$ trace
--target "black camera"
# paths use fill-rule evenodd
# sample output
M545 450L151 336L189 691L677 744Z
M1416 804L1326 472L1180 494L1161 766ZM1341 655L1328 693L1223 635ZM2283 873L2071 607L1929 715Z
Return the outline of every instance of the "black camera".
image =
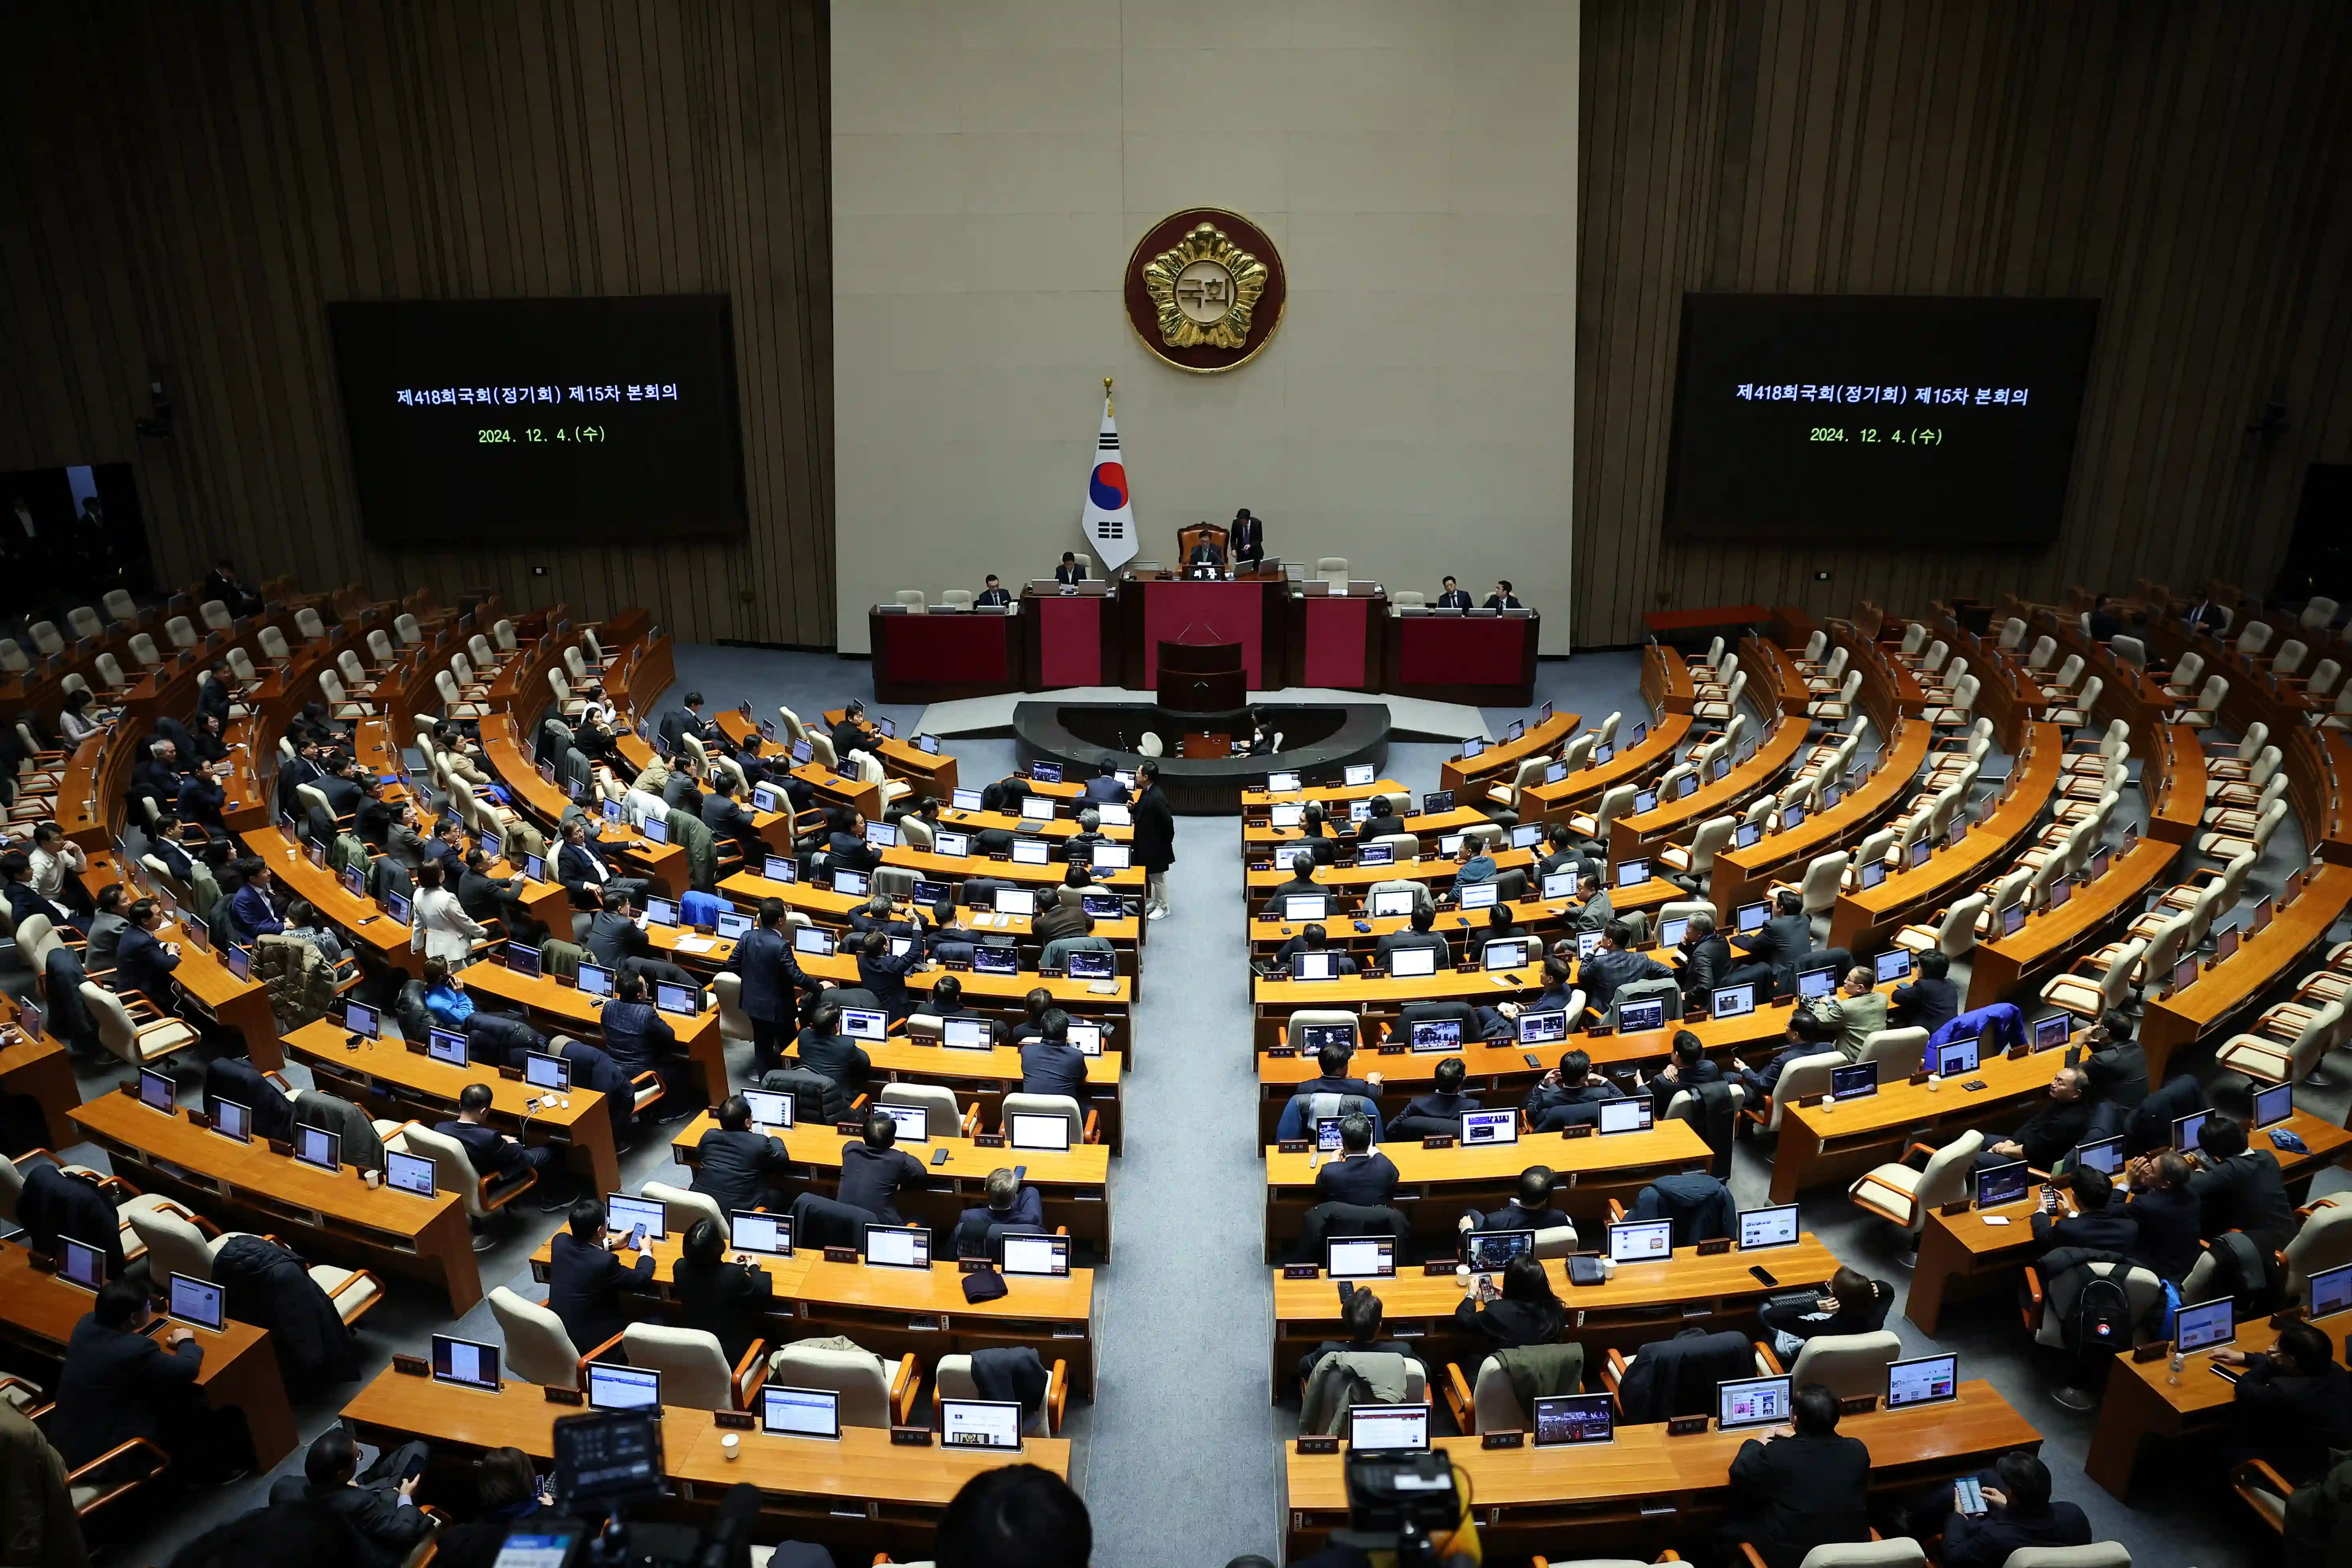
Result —
M656 1499L667 1493L659 1411L643 1409L599 1412L559 1418L553 1425L555 1514L539 1516L515 1523L501 1545L494 1568L748 1568L750 1531L761 1508L762 1493L749 1482L730 1489L708 1530L673 1524L629 1526L622 1517L627 1504Z
M1464 1522L1464 1507L1450 1457L1442 1450L1349 1450L1344 1473L1349 1512L1349 1528L1330 1533L1333 1544L1353 1546L1367 1552L1394 1552L1401 1565L1471 1563L1466 1553L1440 1559L1434 1538L1452 1535Z

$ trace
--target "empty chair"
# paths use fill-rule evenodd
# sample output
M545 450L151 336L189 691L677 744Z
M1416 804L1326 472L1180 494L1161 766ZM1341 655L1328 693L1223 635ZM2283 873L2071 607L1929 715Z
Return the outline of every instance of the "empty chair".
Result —
M1857 1060L1875 1062L1879 1068L1879 1080L1889 1083L1907 1079L1921 1068L1928 1031L1921 1026L1891 1027L1874 1032L1865 1040Z
M877 1100L882 1106L919 1107L925 1111L927 1136L935 1141L966 1136L966 1115L959 1107L953 1091L940 1085L898 1083L884 1086Z
M162 656L152 637L143 631L132 634L126 645L134 663L142 668L151 668L162 662Z
M94 638L103 634L104 625L96 610L89 606L79 606L70 611L68 618L69 626L76 638Z
M265 657L275 664L283 664L291 659L290 648L281 630L274 626L264 626L257 633L257 642Z
M164 629L168 639L176 648L191 648L196 646L199 640L193 626L186 616L173 616L166 621Z
M325 668L318 672L321 697L328 704L331 717L337 719L349 719L373 716L374 710L373 704L353 699L346 690L337 671L331 668Z
M895 592L895 603L907 613L919 615L926 613L926 595L920 589L901 589Z
M395 616L394 622L394 635L403 648L419 646L424 640L424 634L415 615L404 611Z
M1944 1204L1967 1199L1976 1155L1984 1142L1984 1134L1972 1128L1939 1150L1915 1143L1907 1152L1927 1154L1924 1170L1897 1161L1877 1166L1852 1184L1848 1196L1856 1205L1906 1230L1916 1238L1924 1229L1927 1218Z
M1072 1146L1097 1141L1097 1113L1083 1110L1077 1100L1067 1095L1006 1093L1002 1105L1003 1124L1000 1130L1009 1133L1013 1116L1059 1116L1066 1124L1066 1137Z
M2266 1085L2308 1080L2327 1051L2341 1041L2347 1016L2346 1002L2334 999L2315 1009L2284 1005L2267 1012L2252 1032L2234 1035L2217 1050L2216 1063Z
M101 603L108 616L120 625L137 625L140 616L135 600L126 590L115 589L108 592L101 597Z
M1392 616L1399 615L1407 610L1422 610L1426 608L1427 600L1425 594L1417 590L1397 590L1391 595L1391 612Z
M521 1380L548 1387L580 1388L584 1383L584 1364L621 1342L621 1335L587 1355L575 1347L560 1317L547 1306L530 1301L503 1285L492 1288L488 1298L504 1342L503 1371Z
M43 619L31 624L27 629L27 635L37 651L44 656L52 656L64 652L65 639L54 621Z
M1841 1399L1885 1393L1887 1382L1886 1368L1902 1355L1901 1338L1894 1331L1882 1330L1864 1333L1812 1336L1805 1342L1802 1349L1787 1369L1796 1388L1812 1383L1822 1383ZM1777 1369L1768 1363L1769 1351L1759 1352L1759 1371L1769 1374Z
M1895 944L1916 953L1932 950L1942 952L1948 958L1958 958L1972 951L1977 940L1977 918L1990 902L1987 895L1978 891L1957 900L1932 925L1906 925L1898 930L1892 940Z
M708 1194L649 1180L641 1184L639 1197L664 1205L668 1230L683 1235L698 1219L709 1219L717 1227L723 1241L730 1237L730 1230L727 1214L718 1201Z
M640 1321L627 1324L621 1342L629 1366L662 1373L662 1404L712 1411L749 1409L767 1377L765 1340L754 1340L740 1365L730 1368L718 1336L708 1331Z
M519 651L519 641L512 619L501 616L492 624L491 636L501 658Z
M2230 681L2226 677L2216 675L2206 679L2193 702L2167 714L2166 722L2186 723L2199 730L2210 728L2217 722L2219 710L2226 700L2230 688Z
M1347 558L1326 556L1318 558L1316 564L1316 575L1327 584L1345 588L1349 582L1349 563Z
M2252 622L2244 626L2233 645L2239 653L2245 656L2257 656L2266 649L2272 638L2273 629L2267 622Z
M768 1380L780 1385L830 1390L838 1394L838 1415L842 1425L877 1427L903 1425L911 1414L919 1382L917 1358L910 1352L893 1364L863 1349L824 1349L804 1343L782 1346L770 1359Z
M304 606L297 610L296 622L298 633L305 641L325 641L328 634L324 624L317 610L310 606Z
M939 601L942 608L970 610L972 606L974 596L970 590L955 588L941 591Z
M194 1046L200 1038L195 1029L177 1016L157 1018L143 1024L135 1023L123 999L92 981L84 981L79 988L82 1000L97 1026L100 1040L107 1050L132 1067L147 1067L177 1051Z

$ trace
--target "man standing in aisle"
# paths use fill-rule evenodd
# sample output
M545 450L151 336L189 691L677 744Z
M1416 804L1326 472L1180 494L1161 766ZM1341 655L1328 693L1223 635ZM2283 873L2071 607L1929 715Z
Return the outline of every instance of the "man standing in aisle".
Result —
M1164 918L1169 911L1166 875L1174 858L1172 810L1160 784L1157 761L1148 758L1139 764L1136 775L1142 793L1131 808L1134 861L1146 870L1146 916L1152 921Z

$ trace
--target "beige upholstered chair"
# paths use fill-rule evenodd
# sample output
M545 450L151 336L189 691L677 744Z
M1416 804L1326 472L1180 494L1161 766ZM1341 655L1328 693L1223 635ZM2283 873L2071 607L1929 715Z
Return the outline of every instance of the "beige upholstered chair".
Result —
M1024 1434L1038 1436L1055 1436L1059 1432L1069 1390L1067 1362L1055 1361L1049 1364L1047 1391L1038 1410L1024 1413ZM983 1398L972 1373L972 1358L968 1354L952 1354L940 1357L935 1368L935 1397L965 1400Z
M800 1343L782 1346L769 1359L768 1381L781 1385L835 1391L839 1396L839 1417L842 1425L878 1427L905 1424L911 1413L920 1381L916 1357L910 1352L893 1364L863 1349L837 1350Z
M504 1372L521 1380L549 1387L579 1388L584 1385L584 1367L588 1362L604 1358L624 1341L618 1334L584 1355L575 1347L560 1317L547 1306L530 1301L501 1284L489 1292L488 1300L504 1342Z
M730 1238L728 1215L717 1200L708 1194L649 1180L641 1184L639 1195L646 1200L661 1203L666 1207L666 1229L682 1236L697 1220L709 1219L717 1225L722 1242Z
M881 1089L877 1103L884 1106L912 1107L923 1109L928 1137L935 1141L965 1135L968 1117L959 1106L953 1091L939 1084L890 1084Z
M1967 1199L1975 1157L1985 1141L1981 1131L1971 1129L1940 1149L1930 1152L1923 1171L1898 1162L1880 1165L1858 1179L1848 1191L1854 1205L1895 1225L1916 1237L1924 1229L1927 1218L1944 1204ZM1912 1153L1927 1146L1913 1145Z
M663 1405L710 1410L750 1409L767 1376L765 1340L754 1340L739 1366L729 1367L719 1338L709 1331L640 1321L627 1324L621 1340L629 1366L662 1373L661 1396Z
M1820 1382L1841 1398L1883 1394L1886 1386L1886 1368L1903 1353L1900 1336L1892 1331L1883 1330L1872 1332L1837 1335L1818 1335L1805 1341L1801 1351L1787 1369L1795 1388ZM1759 1375L1771 1375L1780 1370L1768 1350L1759 1350Z

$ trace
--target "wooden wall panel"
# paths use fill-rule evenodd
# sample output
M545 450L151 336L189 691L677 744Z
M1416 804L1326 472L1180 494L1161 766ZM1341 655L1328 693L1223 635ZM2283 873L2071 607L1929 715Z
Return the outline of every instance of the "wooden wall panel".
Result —
M834 636L827 10L820 0L154 0L136 5L22 5L0 11L0 467L135 462L161 573L184 582L224 552L257 576L293 571L308 584L362 582L380 594L490 584L519 603L559 597L590 614L645 603L679 635L830 646ZM732 296L750 534L740 542L571 550L481 548L387 555L362 540L322 305L330 300L659 293L724 292ZM178 428L169 442L136 438L150 367L169 366Z
M1637 641L1644 609L1758 600L1842 612L1861 598L1913 610L1937 594L2051 595L2066 584L2122 584L2145 573L2183 586L2216 573L2262 591L2283 558L2306 463L2352 458L2352 11L2332 0L2082 0L2045 6L1991 0L1585 0L1576 503L1577 642L1591 647ZM2096 296L2104 304L2062 536L2042 552L1677 548L1661 537L1682 295L1686 290ZM2286 405L2287 429L2269 438L2246 432L2273 397Z

